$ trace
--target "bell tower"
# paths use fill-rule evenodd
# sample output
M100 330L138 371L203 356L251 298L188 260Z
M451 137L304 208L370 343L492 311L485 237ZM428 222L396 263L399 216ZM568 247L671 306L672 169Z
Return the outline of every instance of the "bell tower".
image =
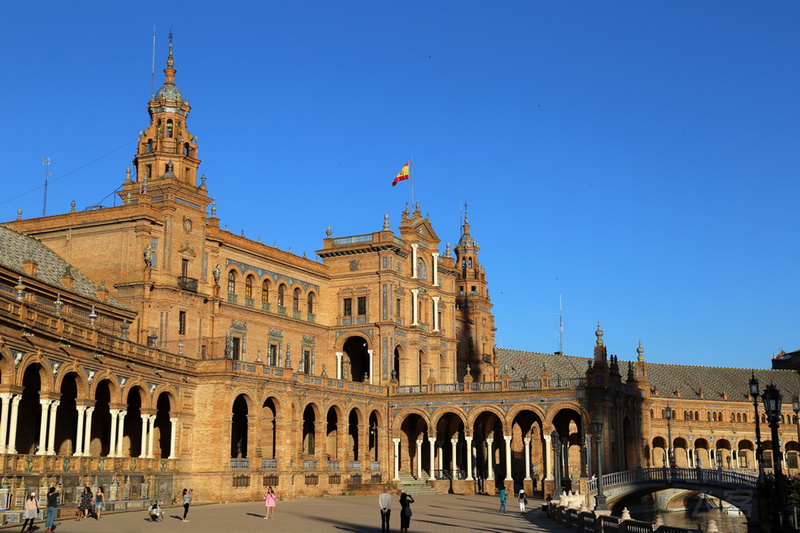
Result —
M479 247L471 235L468 216L465 210L462 234L455 248L457 276L456 282L458 315L461 323L458 352L459 379L463 368L469 368L469 372L476 381L492 381L497 379L497 366L494 351L494 318L491 312L492 305L487 288L485 269L480 265L478 258Z
M186 124L191 107L175 84L176 70L174 66L172 34L170 31L167 65L164 70L165 82L151 98L147 106L151 124L140 135L133 163L135 168L136 184L127 176L121 195L124 201L132 195L149 194L170 190L175 194L180 190L196 192L199 188L207 196L204 182L197 186L197 171L200 161L197 157L197 138L188 131Z

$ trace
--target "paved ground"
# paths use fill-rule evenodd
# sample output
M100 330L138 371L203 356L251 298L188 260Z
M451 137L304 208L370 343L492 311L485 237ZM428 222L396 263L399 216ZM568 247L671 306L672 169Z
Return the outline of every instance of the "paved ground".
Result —
M126 533L163 533L176 531L196 533L259 532L298 532L302 533L337 532L380 533L380 521L376 496L344 496L337 497L278 502L275 519L264 520L264 505L257 503L194 505L190 508L188 524L181 522L182 508L167 508L165 520L159 523L146 522L146 511L134 511L104 515L101 520L85 519L79 522L71 520L56 523L56 533L101 532ZM410 533L475 531L496 533L539 532L565 533L569 531L543 515L540 500L529 499L529 512L522 518L514 500L508 501L508 515L498 515L499 500L495 497L481 496L437 495L418 497L414 505ZM393 494L392 532L399 533L399 511L398 496ZM36 533L44 533L44 522L36 522ZM18 531L19 526L4 531Z

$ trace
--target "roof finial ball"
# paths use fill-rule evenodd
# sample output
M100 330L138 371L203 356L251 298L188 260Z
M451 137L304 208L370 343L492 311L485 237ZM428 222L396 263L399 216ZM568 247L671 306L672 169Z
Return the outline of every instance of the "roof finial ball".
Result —
M639 341L639 345L636 351L637 351L638 354L637 359L638 361L643 362L644 360L643 352L644 352L641 341Z
M601 347L604 343L602 338L604 333L603 332L600 326L600 322L598 322L597 329L595 333L595 334L597 338L596 344Z

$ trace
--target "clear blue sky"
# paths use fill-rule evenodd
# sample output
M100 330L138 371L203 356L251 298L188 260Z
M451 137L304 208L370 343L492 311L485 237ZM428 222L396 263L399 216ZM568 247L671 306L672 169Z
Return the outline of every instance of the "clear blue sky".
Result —
M162 84L168 31L173 29L178 86L194 108L187 125L199 139L201 166L223 225L300 254L320 249L329 223L336 237L378 231L387 212L395 230L409 194L408 182L393 189L390 181L409 157L414 157L414 193L445 243L458 241L461 204L465 201L491 286L499 347L554 352L560 294L563 298L566 353L591 357L596 322L601 321L609 351L629 361L641 339L648 361L767 368L773 351L800 349L800 253L797 208L800 192L800 2L675 1L667 2L436 1L376 2L372 0L341 2L194 2L14 2L5 7L0 29L5 75L0 94L4 107L0 165L0 220L42 214L43 156L52 158L48 214L65 213L74 198L79 208L110 204L134 152L134 138L148 123L153 25L157 28L156 89Z

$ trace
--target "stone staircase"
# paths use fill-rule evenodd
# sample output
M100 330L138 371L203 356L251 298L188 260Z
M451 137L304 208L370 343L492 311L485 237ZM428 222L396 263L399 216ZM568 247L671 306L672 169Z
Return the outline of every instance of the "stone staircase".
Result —
M420 495L436 495L441 494L427 483L425 473L423 479L416 479L409 474L401 472L399 475L399 479L396 483L397 488L401 491L413 496Z

